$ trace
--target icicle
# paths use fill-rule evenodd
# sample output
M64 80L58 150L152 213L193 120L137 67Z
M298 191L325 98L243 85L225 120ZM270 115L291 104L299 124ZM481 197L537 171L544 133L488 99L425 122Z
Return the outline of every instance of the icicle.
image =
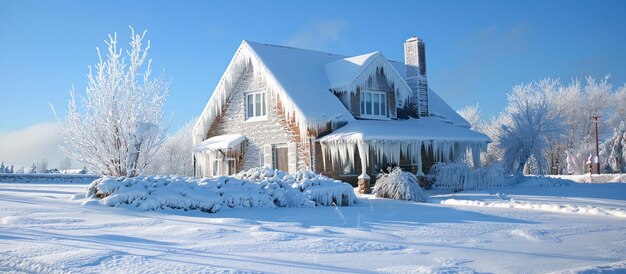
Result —
M358 150L361 161L361 165L362 171L360 176L358 177L361 179L368 179L370 178L366 171L367 170L368 162L368 157L369 145L366 144L362 141L361 141L357 143Z
M481 167L480 154L480 144L476 144L476 142L472 147L472 154L473 164L475 169Z

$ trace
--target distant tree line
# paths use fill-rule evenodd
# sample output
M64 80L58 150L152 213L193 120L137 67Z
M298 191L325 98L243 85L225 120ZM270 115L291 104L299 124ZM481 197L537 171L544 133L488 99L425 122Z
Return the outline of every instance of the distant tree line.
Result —
M589 76L583 80L575 79L564 85L560 80L548 78L539 81L514 86L508 96L508 102L502 113L487 120L481 119L479 105L469 106L458 110L459 114L472 124L472 128L489 136L493 142L481 159L483 166L500 160L510 172L524 172L534 174L581 174L589 172L589 162L595 163L595 138L596 134L594 117L598 118L600 172L626 172L626 129L624 124L626 120L626 84L620 87L615 87L608 82L609 75L599 80Z

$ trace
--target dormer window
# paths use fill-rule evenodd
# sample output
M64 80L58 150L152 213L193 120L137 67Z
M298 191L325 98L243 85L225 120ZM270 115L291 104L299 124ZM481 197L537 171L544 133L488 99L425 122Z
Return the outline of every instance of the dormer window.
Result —
M246 93L245 97L246 113L246 120L253 118L261 118L267 116L266 105L266 91L253 91Z
M367 90L363 90L360 94L360 111L361 117L366 118L388 118L387 97L386 92L378 91Z

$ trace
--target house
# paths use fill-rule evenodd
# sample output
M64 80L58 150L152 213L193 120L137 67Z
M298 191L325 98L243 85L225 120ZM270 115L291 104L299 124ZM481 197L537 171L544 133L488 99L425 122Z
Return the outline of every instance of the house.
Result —
M376 52L355 56L347 56L303 49L244 41L240 45L195 125L193 158L196 176L210 176L227 175L258 166L265 166L293 173L300 169L307 169L359 185L364 192L369 189L370 176L374 176L387 165L394 164L419 174L427 172L431 164L438 161L450 161L472 155L475 166L480 164L480 152L485 150L490 140L487 136L469 129L470 124L449 107L435 92L429 89L426 75L425 46L421 39L413 37L404 42L405 61L401 62L388 60L382 53Z

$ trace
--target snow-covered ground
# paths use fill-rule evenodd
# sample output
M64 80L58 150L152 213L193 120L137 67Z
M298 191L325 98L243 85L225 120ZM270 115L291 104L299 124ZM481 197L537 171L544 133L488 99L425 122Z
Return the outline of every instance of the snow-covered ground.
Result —
M450 193L440 190L428 190L424 193L431 196L429 203L398 201L361 196L358 205L344 207L226 209L212 214L196 211L163 210L147 211L126 207L107 207L94 200L83 199L87 184L29 183L0 183L0 272L107 272L111 273L156 272L270 272L293 273L324 272L464 273L483 272L508 273L543 273L557 271L592 273L603 271L626 272L626 183L596 184L578 184L556 179L536 179L514 187L485 191Z

